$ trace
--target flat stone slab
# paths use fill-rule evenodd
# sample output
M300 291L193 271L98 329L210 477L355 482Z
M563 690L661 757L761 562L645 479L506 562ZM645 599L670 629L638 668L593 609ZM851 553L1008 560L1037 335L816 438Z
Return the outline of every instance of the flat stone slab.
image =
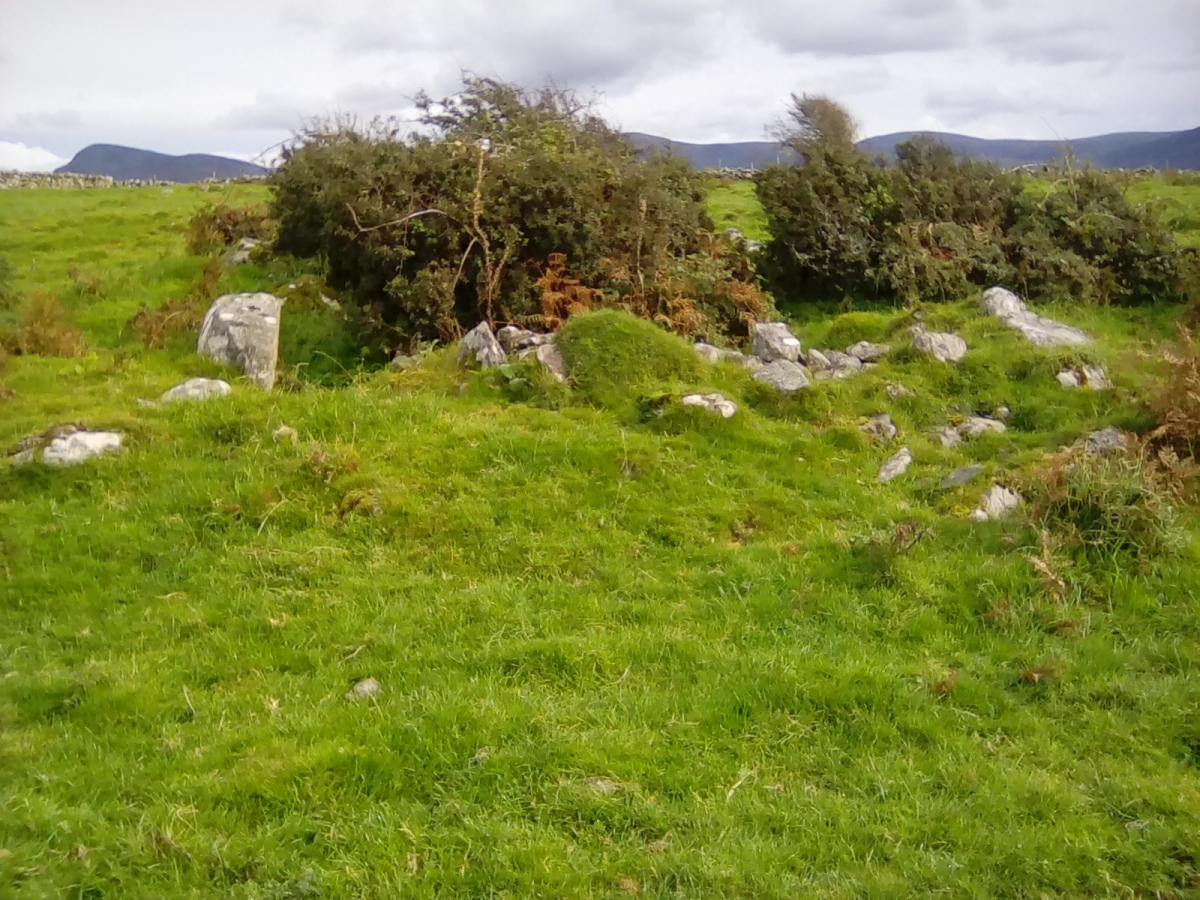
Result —
M1081 346L1092 343L1092 338L1082 330L1036 314L1028 308L1024 301L1014 293L996 285L983 293L981 302L985 310L1025 336L1028 341L1038 347Z
M215 397L229 396L232 392L232 388L227 382L217 379L193 378L166 391L160 398L160 403L170 403L180 401L200 401Z
M11 457L11 464L16 467L40 461L46 465L60 467L78 465L98 456L120 451L123 445L124 436L117 432L96 432L79 429L63 431L48 437L34 438L35 446L29 447Z

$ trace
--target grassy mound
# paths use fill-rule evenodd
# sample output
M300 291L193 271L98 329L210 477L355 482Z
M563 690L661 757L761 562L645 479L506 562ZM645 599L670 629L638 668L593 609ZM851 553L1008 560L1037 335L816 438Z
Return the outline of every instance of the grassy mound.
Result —
M701 360L692 346L654 324L624 311L604 310L572 317L558 334L557 343L570 379L583 399L602 407L626 412L648 391L695 381L701 375Z

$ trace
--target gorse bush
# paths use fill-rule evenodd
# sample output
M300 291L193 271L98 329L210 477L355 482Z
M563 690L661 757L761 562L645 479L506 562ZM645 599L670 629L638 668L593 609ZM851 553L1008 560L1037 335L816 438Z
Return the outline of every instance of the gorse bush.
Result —
M872 158L855 146L853 121L841 107L824 97L798 96L779 137L801 159L801 165L768 167L755 182L773 237L766 250L766 273L777 290L797 299L834 300L868 298L902 303L957 299L980 287L1006 283L1037 299L1129 304L1184 300L1200 283L1196 252L1180 247L1155 211L1130 203L1122 176L1068 165L1050 182L1036 182L987 162L960 159L947 147L924 137L901 143L891 164Z
M208 206L196 213L189 222L185 236L188 251L197 255L206 255L233 246L246 237L265 241L272 237L274 228L268 209L261 205L230 206L224 202Z
M418 102L426 132L405 136L385 121L362 128L336 121L301 134L274 177L278 251L304 257L320 256L327 262L329 283L359 304L378 339L395 343L412 338L450 340L482 319L553 328L575 311L618 306L684 333L746 332L746 322L768 310L747 259L713 241L700 177L683 162L668 155L639 160L626 140L568 93L549 89L531 94L492 80L468 79L460 96L437 102L423 96Z

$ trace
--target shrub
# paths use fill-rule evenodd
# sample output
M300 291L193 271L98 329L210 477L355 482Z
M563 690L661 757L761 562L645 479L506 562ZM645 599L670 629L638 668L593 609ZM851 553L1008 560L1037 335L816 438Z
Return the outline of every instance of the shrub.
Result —
M575 311L619 306L686 334L745 329L745 320L763 314L770 304L756 289L754 272L744 254L713 241L700 178L682 161L666 155L640 160L626 141L569 93L547 89L529 95L512 86L485 79L467 79L461 95L441 101L418 99L426 134L402 136L394 126L378 121L363 129L337 120L300 134L274 177L278 251L327 260L329 283L349 297L398 344L411 337L453 339L482 319L553 328Z
M1178 347L1163 354L1168 367L1167 377L1155 394L1152 405L1157 421L1157 427L1148 437L1152 445L1168 447L1177 452L1195 458L1200 447L1200 353L1195 346L1191 332L1180 326L1180 339Z
M823 97L795 97L789 125L782 130L783 141L798 154L804 165L768 167L755 181L773 236L766 249L764 274L781 290L790 287L792 297L817 300L871 298L910 304L920 301L958 299L980 287L1003 283L1017 287L1033 298L1129 304L1184 300L1200 283L1197 252L1180 247L1156 211L1133 204L1126 196L1127 178L1093 169L1076 170L1070 160L1051 184L1036 184L987 162L958 159L949 148L922 137L897 145L895 161L873 160L853 144L853 123L845 110Z
M77 358L84 356L85 348L82 333L69 320L65 310L54 293L48 292L38 292L25 302L19 321L15 325L9 327L0 342L11 353L59 357Z
M559 332L557 342L569 379L583 397L596 404L609 407L626 407L655 386L666 382L694 380L701 372L700 359L693 347L650 322L624 311L606 310L573 316Z
M271 220L268 208L262 205L231 206L223 203L208 206L196 213L189 222L186 231L186 243L189 252L196 255L208 255L234 245L244 238L267 240L273 236L274 224Z
M1180 547L1184 537L1176 522L1172 473L1153 455L1134 442L1125 452L1111 455L1088 455L1078 448L1062 452L1026 479L1023 489L1031 501L1031 515L1041 527L1095 559L1111 560L1126 555L1142 560L1171 553Z

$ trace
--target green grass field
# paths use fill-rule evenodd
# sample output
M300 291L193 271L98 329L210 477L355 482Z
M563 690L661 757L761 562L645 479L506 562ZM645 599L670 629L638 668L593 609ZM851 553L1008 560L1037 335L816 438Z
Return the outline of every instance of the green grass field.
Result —
M1102 338L1085 352L1035 351L968 300L926 309L927 325L958 330L973 349L956 369L899 351L870 372L778 400L727 363L659 389L719 389L743 407L729 422L669 404L661 415L560 393L517 402L501 379L458 372L444 350L411 371L360 373L336 389L288 378L290 389L265 395L196 356L191 340L149 351L124 326L139 305L184 295L206 260L184 254L184 225L214 194L185 188L0 192L0 242L21 291L54 290L85 334L84 359L11 358L0 376L0 448L61 422L122 429L129 451L72 469L0 468L0 896L305 898L457 896L890 897L1195 896L1200 880L1200 554L1194 509L1177 509L1182 544L1174 555L1082 554L1054 560L1065 587L1048 590L1037 523L964 521L990 483L1021 478L1056 448L1106 424L1145 430L1161 371L1155 352L1178 310L1049 309ZM805 345L837 347L894 333L906 320L899 310L796 318ZM945 451L930 433L945 421L1011 406L1010 430ZM189 376L217 374L235 383L232 398L159 408L138 405ZM300 273L275 264L226 270L221 291L275 289ZM1053 373L1084 360L1106 365L1114 391L1064 391ZM713 200L716 217L764 237L742 184ZM903 434L891 447L869 443L858 427L866 415L891 412ZM875 472L902 443L916 456L908 475L878 486ZM972 462L985 474L965 487L938 489L942 476ZM346 692L368 676L381 683L379 696L352 702ZM297 429L299 443L272 438L280 424ZM238 188L234 203L263 197L263 188ZM893 382L915 394L890 400Z

